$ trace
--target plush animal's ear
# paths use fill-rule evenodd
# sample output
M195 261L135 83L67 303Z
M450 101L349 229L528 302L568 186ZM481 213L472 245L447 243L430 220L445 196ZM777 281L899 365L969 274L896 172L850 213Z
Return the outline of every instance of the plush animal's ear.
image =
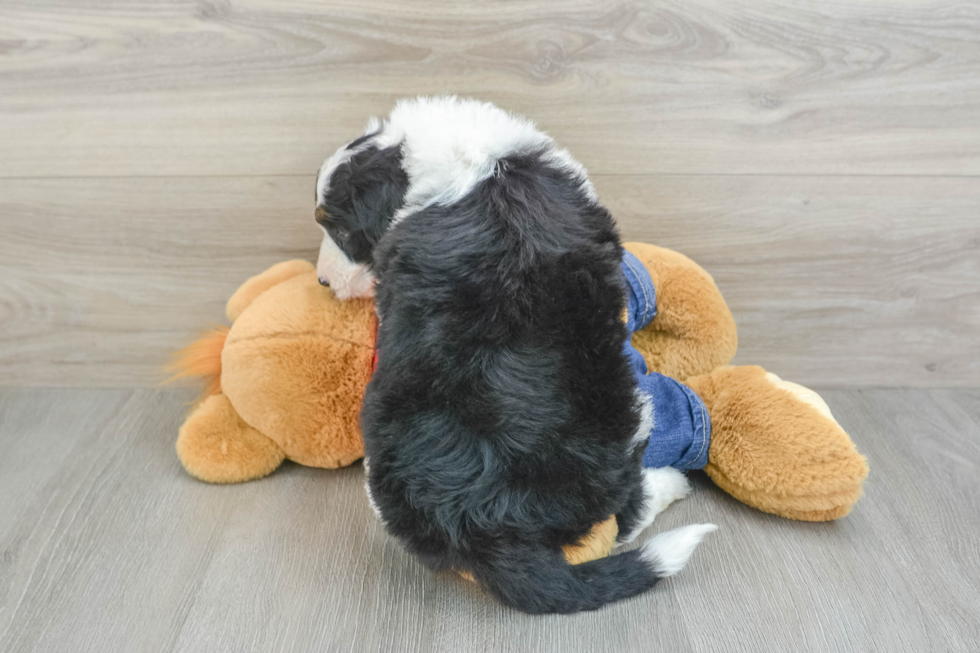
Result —
M291 260L276 264L265 271L249 279L241 285L228 301L226 305L226 315L230 321L234 322L251 302L268 289L300 274L315 271L315 267L310 262L303 260Z

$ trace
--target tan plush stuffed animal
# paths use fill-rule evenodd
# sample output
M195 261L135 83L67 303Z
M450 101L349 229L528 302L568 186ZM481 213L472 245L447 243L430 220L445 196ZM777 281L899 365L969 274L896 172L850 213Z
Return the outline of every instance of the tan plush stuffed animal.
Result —
M181 352L172 369L178 375L210 378L208 393L180 429L176 450L186 470L201 480L217 483L243 482L269 474L287 458L303 465L332 468L348 465L364 455L357 415L372 368L376 322L370 300L339 301L318 282L312 264L289 260L247 281L229 300L226 313L233 326L209 334ZM711 276L689 259L668 249L632 242L625 246L644 265L656 291L656 318L632 338L650 369L678 380L699 394L710 416L711 433L706 472L724 491L753 507L788 518L815 521L835 519L848 513L860 495L868 465L818 394L753 366L728 367L737 345L735 323ZM599 523L580 545L565 552L570 561L580 562L604 555L612 548L616 534L614 519Z
M286 458L307 466L333 468L349 465L364 455L358 420L361 403L371 371L374 348L375 317L371 300L338 301L329 290L319 284L313 266L305 261L286 261L243 283L227 303L226 314L233 327L215 330L183 350L170 368L176 377L199 376L209 379L204 399L180 428L176 450L187 471L201 480L216 483L235 483L256 479L273 472Z

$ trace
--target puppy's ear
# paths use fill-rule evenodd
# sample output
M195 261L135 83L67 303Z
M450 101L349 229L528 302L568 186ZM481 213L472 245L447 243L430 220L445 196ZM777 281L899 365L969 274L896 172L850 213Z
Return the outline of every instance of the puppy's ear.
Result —
M350 158L350 175L348 179L350 197L359 223L368 230L380 229L373 241L380 237L397 210L402 206L409 182L402 164L402 155L400 145L381 149L370 148Z

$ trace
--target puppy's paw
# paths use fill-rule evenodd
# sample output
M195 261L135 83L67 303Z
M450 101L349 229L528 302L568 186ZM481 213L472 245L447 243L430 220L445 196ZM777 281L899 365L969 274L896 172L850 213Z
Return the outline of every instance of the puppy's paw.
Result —
M647 505L657 514L662 511L673 502L687 497L691 490L690 484L684 473L672 467L644 469L644 483L647 496Z
M364 474L365 478L364 483L364 488L367 498L369 504L377 519L383 523L385 523L380 510L371 492L369 478L370 470L368 457L366 455L363 460Z
M653 523L656 517L673 502L684 498L690 493L691 487L685 475L678 470L670 467L643 469L643 485L645 498L642 509L635 526L631 533L625 534L619 543L624 544L633 540L640 532Z

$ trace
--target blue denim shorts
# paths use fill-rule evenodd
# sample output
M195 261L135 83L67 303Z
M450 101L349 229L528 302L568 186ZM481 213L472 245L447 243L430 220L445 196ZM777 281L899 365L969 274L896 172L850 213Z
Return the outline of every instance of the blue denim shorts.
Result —
M652 409L653 425L643 459L644 468L673 467L682 470L701 469L707 464L711 430L710 419L704 403L694 391L677 381L661 374L649 371L645 360L628 339L624 344L624 352L636 377L638 387L644 401L648 401ZM657 315L655 289L648 270L632 253L624 250L622 268L625 279L627 307L627 328L631 334L649 325Z

